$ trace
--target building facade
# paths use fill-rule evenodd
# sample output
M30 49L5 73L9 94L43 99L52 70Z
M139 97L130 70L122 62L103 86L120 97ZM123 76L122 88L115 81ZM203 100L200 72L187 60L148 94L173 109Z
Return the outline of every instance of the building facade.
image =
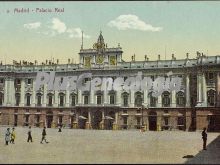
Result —
M180 130L187 131L200 130L204 127L207 127L209 131L220 131L220 56L206 56L197 52L197 58L193 59L189 59L188 53L185 59L177 60L173 54L171 60L161 60L159 55L157 61L150 61L146 55L144 61L136 61L133 55L131 62L125 62L122 58L122 49L119 43L116 48L108 48L101 33L100 33L97 43L93 44L93 49L84 49L82 44L79 54L80 61L79 64L72 64L69 59L67 64L61 64L50 61L41 64L24 62L20 63L14 62L14 65L0 65L0 125L28 126L29 125L39 127L56 127L61 124L66 127L78 129L139 129L142 125L147 130ZM179 78L181 84L179 90L163 90L160 95L154 96L151 89L140 89L135 91L117 90L95 90L92 88L87 91L83 91L78 88L71 90L53 90L49 89L47 84L42 85L38 90L35 91L37 72L44 72L48 73L55 72L55 75L60 78L61 85L64 77L73 76L79 76L85 73L91 73L92 77L83 79L84 83L93 81L96 77L107 78L111 77L113 81L122 76L125 82L129 77L136 77L139 71L142 77L149 77L155 82L162 77L165 81L174 78Z

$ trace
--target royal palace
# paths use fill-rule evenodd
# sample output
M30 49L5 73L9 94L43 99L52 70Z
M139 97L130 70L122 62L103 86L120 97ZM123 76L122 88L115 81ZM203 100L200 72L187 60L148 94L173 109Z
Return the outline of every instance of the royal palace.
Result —
M208 131L220 131L220 55L208 56L197 51L196 58L190 59L187 52L185 59L176 59L173 53L171 59L161 60L159 54L157 60L150 61L146 54L144 61L135 61L135 54L128 63L122 59L123 52L119 43L117 47L108 49L101 32L97 41L94 45L92 49L84 49L82 44L79 54L79 64L73 64L69 59L67 64L59 64L58 60L55 62L50 60L40 64L27 62L14 62L13 65L5 64L0 64L0 125L22 126L26 126L54 128L60 125L66 128L77 129L106 129L110 130L133 129L138 129L142 128L153 131L172 130L191 131L200 130L207 126ZM43 73L51 78L52 72L58 85L63 83L69 77L78 77L87 74L91 75L83 78L81 82L82 87L92 81L96 85L91 85L89 89L85 90L77 85L75 88L50 88L55 84L53 79L50 83L46 81L36 88L39 83L38 81L42 82L47 79L42 77L37 80L37 75ZM101 90L102 83L98 83L99 79L114 83L120 77L122 81L117 82L122 82L128 86L132 84L130 80L134 80L136 86L144 86L142 79L147 78L148 87L144 88L135 88L135 90L126 90L125 85L118 88L109 88L109 90ZM166 86L166 82L170 82L175 89ZM172 80L180 80L173 83Z

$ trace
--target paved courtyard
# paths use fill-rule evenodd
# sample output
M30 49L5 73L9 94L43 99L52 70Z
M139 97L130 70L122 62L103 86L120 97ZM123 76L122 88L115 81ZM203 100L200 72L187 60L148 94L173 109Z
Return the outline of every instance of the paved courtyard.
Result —
M104 130L85 130L63 129L61 133L56 129L47 129L47 138L50 143L46 144L40 144L42 128L32 128L33 143L27 143L27 128L16 127L16 135L15 144L10 144L6 147L4 140L4 134L7 127L1 127L0 130L1 134L0 139L0 163L39 163L43 164L50 163L96 163L170 163L219 163L220 161L219 153L220 153L219 133L208 133L208 151L201 151L202 143L201 132L187 132L171 131L151 132L151 131L142 133L137 130L116 131ZM182 158L188 155L193 155L193 158Z

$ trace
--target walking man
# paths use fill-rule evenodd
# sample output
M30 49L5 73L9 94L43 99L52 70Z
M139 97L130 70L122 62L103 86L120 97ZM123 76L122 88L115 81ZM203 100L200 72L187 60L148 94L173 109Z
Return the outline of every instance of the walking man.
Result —
M28 135L27 143L28 142L30 141L33 142L32 139L31 130L31 126L29 126Z
M5 140L7 146L8 144L8 143L10 140L10 128L7 128L6 132L5 133Z
M13 143L14 145L15 135L15 128L12 128L11 137L10 143Z
M46 141L46 128L45 126L42 132L42 139L40 143L43 144L43 139L46 143L50 143Z
M206 150L206 146L207 138L206 128L204 128L202 133L203 145L203 150Z

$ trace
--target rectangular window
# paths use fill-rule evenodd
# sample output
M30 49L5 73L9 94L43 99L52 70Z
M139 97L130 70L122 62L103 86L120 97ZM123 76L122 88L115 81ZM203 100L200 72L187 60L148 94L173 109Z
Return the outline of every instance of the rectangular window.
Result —
M115 104L115 96L114 95L110 95L110 104Z
M75 106L75 102L76 104L75 99L75 95L72 95L72 106Z
M123 124L126 125L127 125L127 117L124 117L123 120Z
M0 80L1 85L2 84L4 83L4 79L2 77Z
M30 85L32 81L31 79L28 79L27 84Z
M52 106L52 96L49 96L49 104L48 102L49 106Z
M166 126L169 124L169 120L168 117L164 117L164 122Z
M89 102L89 96L85 95L87 96L84 96L84 104L88 104Z
M137 113L141 113L141 111L139 110L137 110Z
M102 104L102 99L101 95L97 95L97 104Z
M137 117L137 125L140 125L141 121L141 118L139 117Z
M124 100L122 101L124 101L124 105L125 107L128 106L128 96L126 96L128 95L124 96Z
M123 113L127 114L127 110L123 110Z
M60 97L60 106L63 106L64 104L64 96L62 94Z
M41 106L41 96L39 94L37 97L37 105L40 106Z
M30 106L30 95L27 95L27 106Z

